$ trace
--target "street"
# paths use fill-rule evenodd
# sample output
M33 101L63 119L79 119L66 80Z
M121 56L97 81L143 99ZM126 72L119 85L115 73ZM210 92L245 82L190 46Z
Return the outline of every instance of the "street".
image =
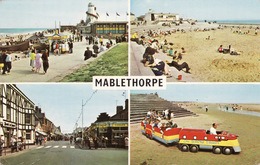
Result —
M96 165L94 164L103 165L101 164L108 165L128 165L128 151L125 149L100 149L84 150L75 148L74 144L70 145L69 141L56 141L54 142L49 142L44 146L37 146L34 150L26 152L20 154L10 155L6 157L2 157L0 160L0 165L31 165L35 164L40 165Z

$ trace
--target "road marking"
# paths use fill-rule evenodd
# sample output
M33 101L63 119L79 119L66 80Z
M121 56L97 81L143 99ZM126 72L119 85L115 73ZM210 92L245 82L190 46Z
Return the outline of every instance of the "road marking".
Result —
M76 147L74 146L70 146L71 149L74 149Z
M67 148L67 146L62 146L62 148Z
M55 146L52 148L58 148L60 146Z
M44 148L51 148L53 146L47 146Z
M39 147L36 148L39 149L43 148L43 146L39 146Z

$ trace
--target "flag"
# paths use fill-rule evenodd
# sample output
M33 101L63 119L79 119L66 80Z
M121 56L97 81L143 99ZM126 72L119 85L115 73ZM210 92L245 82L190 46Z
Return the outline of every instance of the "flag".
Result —
M117 13L116 11L116 15L119 16L121 16Z
M127 11L126 13L127 17L129 14Z
M110 16L108 15L110 14L106 13L107 16Z
M99 18L99 14L97 13L96 14Z

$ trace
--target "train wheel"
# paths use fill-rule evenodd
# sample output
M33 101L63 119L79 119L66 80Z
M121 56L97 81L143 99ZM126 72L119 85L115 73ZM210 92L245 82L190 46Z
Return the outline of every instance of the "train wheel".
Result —
M149 135L150 140L154 139L153 138L152 135Z
M190 151L194 153L198 152L199 148L197 145L191 145L190 147Z
M229 147L225 147L223 150L223 154L228 155L232 154L233 151L232 148Z
M188 152L189 150L189 146L185 144L183 144L180 146L180 150L183 152Z
M221 154L222 150L221 147L214 147L213 149L213 153L216 154Z

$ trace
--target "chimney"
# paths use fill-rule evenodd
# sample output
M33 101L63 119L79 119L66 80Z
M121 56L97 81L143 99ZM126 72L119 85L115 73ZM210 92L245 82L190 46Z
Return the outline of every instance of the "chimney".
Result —
M125 109L128 110L128 103L129 103L127 98L125 101Z
M117 114L121 112L122 110L123 112L123 106L117 106L117 113L116 111Z

